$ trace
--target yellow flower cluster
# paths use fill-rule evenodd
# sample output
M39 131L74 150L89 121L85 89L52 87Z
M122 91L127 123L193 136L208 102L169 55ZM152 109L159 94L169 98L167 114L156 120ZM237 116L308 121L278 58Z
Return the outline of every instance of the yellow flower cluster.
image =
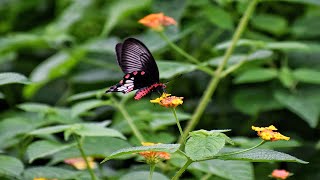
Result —
M272 125L268 127L258 127L252 126L252 130L256 131L258 132L258 136L262 138L264 140L271 141L284 140L288 140L291 138L286 136L285 136L279 133L280 132L274 132L278 129L274 126Z
M79 158L75 158L65 159L64 161L65 163L70 165L74 167L79 170L83 170L88 168L87 167L85 160L81 157L77 157ZM95 163L93 158L91 157L87 157L87 159L89 163L90 168L92 168L93 169L97 167L96 163Z
M151 14L146 16L138 21L140 23L156 31L161 31L163 30L163 26L175 25L177 24L175 20L173 18L166 16L162 13L157 13L159 14Z
M162 96L153 100L150 100L151 103L158 103L160 105L169 108L167 107L172 107L174 108L178 106L179 105L183 104L183 97L171 96L171 94L163 93Z

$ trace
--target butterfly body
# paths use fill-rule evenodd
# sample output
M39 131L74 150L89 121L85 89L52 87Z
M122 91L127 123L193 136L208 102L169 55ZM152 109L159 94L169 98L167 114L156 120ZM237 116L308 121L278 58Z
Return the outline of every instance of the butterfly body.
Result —
M120 67L125 74L120 82L115 85L110 87L106 92L117 92L128 93L134 90L138 90L135 95L134 99L138 100L153 91L163 91L166 86L159 82L159 73L157 65L151 53L143 43L136 39L132 38L128 38L122 43L117 43L116 48L117 60Z

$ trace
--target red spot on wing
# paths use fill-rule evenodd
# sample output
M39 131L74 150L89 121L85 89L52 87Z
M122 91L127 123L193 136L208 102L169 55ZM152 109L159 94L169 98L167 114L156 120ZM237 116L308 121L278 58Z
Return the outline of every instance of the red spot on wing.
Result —
M123 80L120 80L119 84L123 84Z
M127 79L130 77L130 74L126 74L124 78Z
M144 75L146 73L143 71L141 71L141 75Z
M133 74L136 75L139 73L136 71L134 71Z

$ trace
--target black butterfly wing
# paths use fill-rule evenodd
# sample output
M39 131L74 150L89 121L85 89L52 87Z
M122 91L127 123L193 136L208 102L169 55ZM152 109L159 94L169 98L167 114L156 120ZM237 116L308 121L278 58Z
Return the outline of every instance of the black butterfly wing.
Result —
M122 43L117 44L116 47L117 60L119 65L124 73L126 74L131 73L137 71L143 71L146 73L143 79L140 79L140 82L135 82L141 84L145 84L145 86L148 86L153 84L159 82L159 71L156 63L152 55L148 49L143 43L136 39L132 38L128 38Z

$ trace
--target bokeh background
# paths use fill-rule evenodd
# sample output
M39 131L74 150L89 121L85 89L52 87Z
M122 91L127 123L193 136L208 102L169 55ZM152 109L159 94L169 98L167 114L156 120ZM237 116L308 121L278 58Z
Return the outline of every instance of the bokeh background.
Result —
M176 20L179 25L167 27L165 31L170 40L208 66L215 68L220 62L242 14L250 0L116 0L0 0L0 74L6 72L15 72L13 83L7 83L0 79L0 153L21 159L25 167L45 166L49 160L37 160L30 164L26 159L23 152L35 139L23 139L24 134L37 128L49 126L53 124L68 124L76 122L100 122L104 120L112 120L112 127L131 137L131 131L122 120L122 116L112 106L102 104L96 99L109 99L102 94L107 88L120 80L124 76L116 62L114 46L127 37L134 37L144 42L151 51L158 63L162 82L168 82L168 92L185 98L185 103L178 109L181 120L187 120L193 112L211 77L198 69L173 49L155 32L136 22L147 14L162 12ZM233 129L229 134L242 147L248 147L259 140L255 138L255 133L250 130L252 125L261 126L275 125L284 134L291 137L291 141L275 143L264 147L286 152L311 163L305 165L290 163L253 163L254 173L249 179L267 179L273 168L284 168L294 173L293 179L320 179L320 143L319 139L320 85L320 0L261 0L228 64L229 67L241 62L241 66L222 80L196 129ZM118 96L126 98L128 110L141 130L155 139L164 143L173 143L179 134L175 126L160 120L173 118L165 109L149 104L148 100L134 101L132 95ZM116 173L130 171L135 162L129 160L108 165L115 177L120 176ZM50 108L58 113L45 116L48 109L34 109L23 106L31 102ZM137 140L132 138L120 146L129 146L137 144ZM64 155L60 155L51 160L56 167ZM79 110L79 103L88 102L94 103ZM59 136L46 138L61 142ZM189 174L190 179L197 176ZM113 150L120 149L116 145ZM187 121L182 121L182 127Z

